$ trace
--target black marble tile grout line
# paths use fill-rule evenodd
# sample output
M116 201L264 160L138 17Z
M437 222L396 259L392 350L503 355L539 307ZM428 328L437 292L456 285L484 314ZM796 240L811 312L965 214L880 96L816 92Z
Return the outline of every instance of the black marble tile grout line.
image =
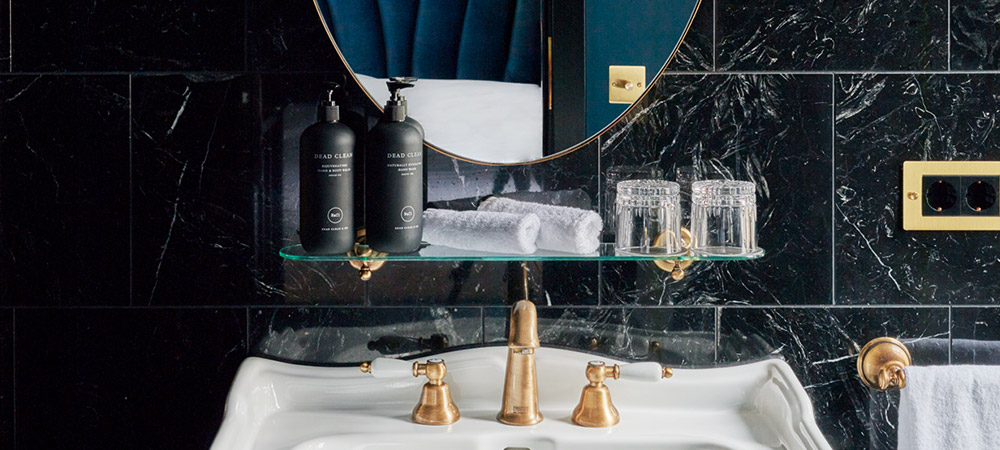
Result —
M486 335L485 312L485 308L481 307L480 309L481 329L480 343L486 345Z
M604 220L605 213L603 208L609 205L603 205L604 197L602 194L608 188L603 184L606 180L603 175L602 166L602 150L603 146L602 139L600 135L596 138L597 164L597 185L598 187L596 195L597 199L597 210L601 217L602 223ZM604 304L603 293L604 289L603 262L599 260L597 263L597 304L600 305ZM605 233L609 230L603 230Z
M713 56L712 72L718 72L717 57L717 17L718 11L717 4L717 0L712 0L712 58Z
M133 75L128 75L128 131L129 191L128 199L129 207L129 236L128 240L129 244L129 305L135 305L134 292L134 217L133 180L134 176L133 145Z
M715 321L714 338L714 357L715 365L718 365L720 363L719 358L719 352L721 337L721 321L722 307L716 307L714 317Z
M953 307L949 306L948 311L948 334L949 338L948 355L948 361L949 365L953 363L952 358L953 334Z
M245 355L248 356L251 354L250 339L250 327L251 313L250 315L251 308L246 306L245 311L245 340Z
M9 72L13 72L13 38L12 5L14 0L9 0L8 3L8 56L9 60L8 69Z
M951 16L952 12L951 7L951 0L948 0L946 6L947 10L946 11L947 33L946 37L947 59L947 70L951 72L951 60L952 56L951 41Z
M13 448L16 450L17 444L16 435L17 437L17 379L16 375L17 371L16 356L17 349L16 340L16 327L17 307L11 310L11 351L12 369L11 373L12 385L11 401L14 414L12 414L12 434Z
M830 209L831 213L830 232L831 268L831 294L830 292L831 305L837 305L836 292L836 272L837 262L836 257L837 253L836 242L836 203L837 199L836 194L836 116L836 75L831 74L831 145L830 149L831 155L831 166L830 171L831 175L830 192L831 204Z
M249 8L249 4L251 0L245 0L243 3L243 40L244 38L243 47L243 67L244 71L249 71L249 59L248 55L249 37L248 32Z

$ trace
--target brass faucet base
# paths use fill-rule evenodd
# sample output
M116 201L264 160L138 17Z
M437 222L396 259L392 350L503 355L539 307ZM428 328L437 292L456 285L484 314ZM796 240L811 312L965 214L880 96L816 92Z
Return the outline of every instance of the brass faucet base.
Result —
M414 423L425 425L448 425L456 422L460 417L460 413L457 407L453 402L448 385L442 381L438 386L429 382L424 385L419 402L412 412L411 418Z
M542 421L543 417L538 408L538 393L534 349L540 346L537 331L537 312L533 302L522 300L516 303L511 311L508 350L501 410L497 416L499 422L507 425L520 426L534 425Z
M588 385L584 387L581 396L580 402L574 410L572 416L572 420L575 424L586 427L610 427L620 423L620 414L613 404L611 400L610 392L607 386L602 384L599 386L594 386Z
M415 362L413 366L413 377L426 376L429 380L423 387L420 399L410 416L414 423L425 425L446 425L454 423L460 418L460 413L451 396L449 387L443 380L447 371L445 363L442 359L434 358L423 364Z
M537 393L537 383L534 354L534 348L511 348L508 353L507 366L501 411L498 413L497 420L503 424L517 426L527 426L534 425L542 421L543 417L538 408Z
M573 423L586 427L610 427L619 423L620 415L612 402L610 392L604 382L607 378L618 379L620 375L620 366L616 364L612 366L607 366L601 361L591 361L585 371L589 383L583 388L580 401L574 410L572 416Z

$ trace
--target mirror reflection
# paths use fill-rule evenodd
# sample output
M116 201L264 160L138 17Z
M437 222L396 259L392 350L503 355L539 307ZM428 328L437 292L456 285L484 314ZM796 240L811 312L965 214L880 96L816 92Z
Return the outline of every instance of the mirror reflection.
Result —
M637 0L623 3L610 0L316 0L321 16L347 66L373 102L381 106L390 98L385 82L392 77L417 77L417 86L405 92L410 116L422 123L428 144L463 159L491 163L521 163L535 161L577 147L617 120L643 94L675 52L697 8L699 0Z

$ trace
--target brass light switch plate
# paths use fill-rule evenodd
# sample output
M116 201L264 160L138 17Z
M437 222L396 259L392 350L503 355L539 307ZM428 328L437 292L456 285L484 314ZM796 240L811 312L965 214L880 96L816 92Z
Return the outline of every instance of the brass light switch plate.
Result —
M614 104L632 104L640 98L646 88L645 66L617 66L613 65L609 67L609 103Z
M1000 230L1000 203L998 197L1000 186L1000 161L908 161L903 164L902 202L903 206L903 230L965 230L969 231Z

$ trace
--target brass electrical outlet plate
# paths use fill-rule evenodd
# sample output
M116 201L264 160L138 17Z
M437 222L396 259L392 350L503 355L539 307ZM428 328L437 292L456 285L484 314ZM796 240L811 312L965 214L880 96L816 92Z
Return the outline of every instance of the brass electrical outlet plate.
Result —
M993 231L1000 229L1000 161L908 161L903 163L903 183L902 187L903 225L904 230Z
M646 80L646 70L645 66L617 66L613 65L609 67L609 81L608 85L609 93L609 103L614 104L631 104L635 102L640 98L647 87Z

